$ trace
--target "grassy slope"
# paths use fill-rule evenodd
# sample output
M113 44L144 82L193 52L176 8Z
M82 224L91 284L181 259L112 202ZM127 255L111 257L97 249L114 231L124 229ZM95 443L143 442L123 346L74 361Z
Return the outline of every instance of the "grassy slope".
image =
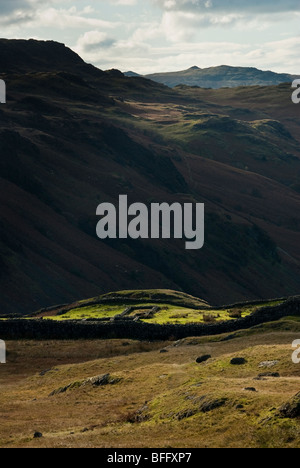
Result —
M245 317L256 311L259 307L273 307L285 301L283 300L273 300L258 304L247 304L235 307L230 306L219 309L209 306L206 302L192 296L179 292L167 290L158 290L136 291L124 291L109 293L99 297L71 304L64 309L59 308L48 311L42 311L34 316L58 321L65 320L104 319L109 319L124 312L127 308L132 307L136 308L128 315L133 317L144 311L146 308L159 306L160 310L156 313L151 318L141 319L147 323L164 324L174 324L205 323L205 317L211 317L216 321L225 321L235 319L231 316L234 311L241 311L241 317Z
M188 305L192 308L197 308L205 306L208 306L207 302L203 300L182 292L170 290L158 289L154 289L150 290L128 290L108 293L101 296L101 299L108 299L112 298L116 299L120 298L121 299L131 300L130 299L142 301L150 300L154 300L162 302L164 301L170 304L183 305L187 306Z
M244 332L229 341L223 341L224 336L205 338L189 338L177 343L142 343L120 340L115 341L55 342L8 342L8 365L1 367L0 384L0 406L4 416L0 429L0 446L5 447L160 447L295 447L299 448L300 432L299 420L278 419L276 410L299 391L299 368L291 362L291 344L300 334L300 321L288 318L279 322ZM122 379L118 384L100 388L87 387L75 388L64 394L50 397L50 393L59 387L97 375L107 373ZM268 370L259 368L259 364L267 359L280 361L271 371L280 373L280 378L267 378L261 381L253 380L260 373ZM224 406L206 413L199 411L200 402L226 398ZM229 364L232 357L243 357L248 360L244 366L233 367ZM211 354L213 358L201 366L195 363L196 358L203 354ZM37 441L33 439L33 431L41 431L45 436ZM245 391L245 387L256 387L257 393ZM168 353L160 355L159 350L167 346ZM135 422L137 414L142 416L142 422ZM53 369L44 375L39 373L47 369ZM184 413L191 416L180 419Z

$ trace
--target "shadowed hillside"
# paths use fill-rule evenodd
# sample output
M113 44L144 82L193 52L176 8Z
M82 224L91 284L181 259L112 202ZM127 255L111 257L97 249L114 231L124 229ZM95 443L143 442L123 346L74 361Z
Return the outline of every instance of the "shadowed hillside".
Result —
M239 88L231 90L197 90L183 86L173 89L140 77L126 77L116 70L104 72L84 63L77 55L60 44L49 42L0 40L1 77L7 81L8 102L0 107L0 184L0 313L25 313L58 303L65 303L115 290L161 288L184 291L214 304L269 297L293 295L299 293L300 156L298 107L291 103L289 85L260 88ZM129 202L204 202L206 206L206 244L200 252L186 252L182 241L99 241L96 236L96 206L103 201L116 202L120 194L128 194Z

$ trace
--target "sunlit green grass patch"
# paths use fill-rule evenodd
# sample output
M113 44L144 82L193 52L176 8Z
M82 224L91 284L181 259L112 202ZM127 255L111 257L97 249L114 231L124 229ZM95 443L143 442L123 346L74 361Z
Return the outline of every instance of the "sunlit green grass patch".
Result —
M274 307L284 301L276 301L268 302L258 305L247 305L242 307L217 309L201 308L191 308L168 303L160 303L148 301L145 297L145 302L140 304L130 303L111 305L102 304L90 305L85 307L77 308L71 310L62 315L43 317L47 319L62 321L65 320L110 319L122 313L128 308L132 307L134 308L128 315L131 317L142 314L148 311L152 308L159 307L159 311L151 315L146 319L141 316L141 320L146 323L159 324L159 325L168 324L178 324L182 325L194 323L217 323L223 321L227 321L247 317L261 307Z
M123 312L126 308L119 305L114 306L108 305L95 305L93 306L85 307L71 310L66 313L65 314L51 317L44 317L54 320L60 320L58 321L67 320L81 320L94 318L95 319L102 319L106 318L109 319Z

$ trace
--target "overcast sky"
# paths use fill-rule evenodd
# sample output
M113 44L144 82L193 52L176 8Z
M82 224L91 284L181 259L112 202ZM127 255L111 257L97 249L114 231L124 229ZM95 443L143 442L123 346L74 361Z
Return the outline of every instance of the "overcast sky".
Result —
M12 0L0 0L0 36L8 38L29 38L57 40L64 43L80 54L86 60L103 69L117 68L123 71L131 70L144 74L153 72L181 70L196 65L201 68L223 64L237 66L253 66L263 69L300 74L300 0L207 0Z

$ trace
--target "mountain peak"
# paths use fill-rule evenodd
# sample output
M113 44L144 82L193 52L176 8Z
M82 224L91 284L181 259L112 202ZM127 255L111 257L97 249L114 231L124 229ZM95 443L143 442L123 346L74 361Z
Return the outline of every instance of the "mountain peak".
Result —
M125 76L130 77L140 77L141 75L133 71L128 71L124 73Z
M37 72L55 72L59 71L68 72L73 71L78 68L90 67L75 52L63 44L55 41L44 41L31 39L27 40L20 39L16 40L0 39L0 53L1 73L19 73L21 74L34 71Z
M292 82L295 76L282 73L277 73L270 71L264 71L251 67L237 67L225 65L218 66L201 69L195 65L187 70L164 73L158 73L146 76L146 77L170 87L174 87L179 85L194 86L205 88L214 88L216 89L226 87L232 88L242 86L266 86L277 85L283 83Z

